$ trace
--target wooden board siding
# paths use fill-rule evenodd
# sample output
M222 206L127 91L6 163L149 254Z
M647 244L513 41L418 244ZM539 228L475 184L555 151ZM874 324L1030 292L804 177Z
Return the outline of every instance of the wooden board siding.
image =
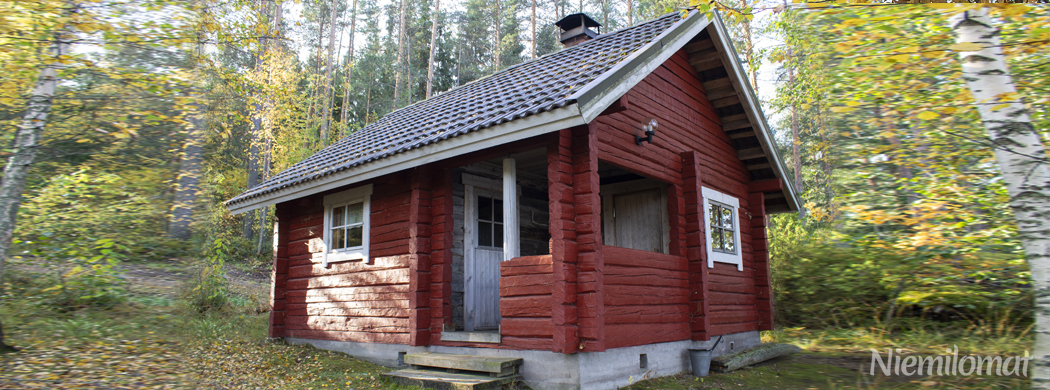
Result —
M454 227L453 210L453 173L451 169L441 169L434 175L435 181L432 191L431 215L432 220L431 231L431 286L430 291L431 335L437 335L444 330L446 324L452 325L452 310L453 248L454 244L452 231ZM432 336L432 341L438 338Z
M599 352L605 350L604 301L603 260L601 230L601 212L600 179L598 171L599 149L598 128L594 126L574 128L572 132L571 148L572 158L572 182L571 191L573 195L574 213L574 227L576 251L576 294L577 320L580 344L579 351L588 352Z
M760 295L768 296L768 262L755 260L753 248L756 244L765 245L765 240L755 241L754 235L764 232L764 213L750 204L762 205L749 189L750 175L729 139L722 130L720 120L685 52L679 51L626 94L627 109L601 115L588 126L596 132L598 159L642 175L668 183L668 207L671 212L672 240L671 256L681 260L676 269L667 269L655 254L645 259L653 264L642 268L654 278L660 272L676 272L686 278L649 286L629 285L646 280L644 276L629 276L609 253L619 253L624 248L605 247L605 315L607 348L683 339L706 340L716 335L759 329L759 317L770 319L771 303ZM706 266L700 187L708 187L740 199L739 226L744 271L738 271L733 264L716 263L712 269ZM636 145L634 135L642 135L641 126L654 117L660 124L652 144ZM633 300L638 300L639 290L662 308L647 311L624 309ZM639 313L638 320L628 323L631 313ZM688 319L678 315L677 309L688 314ZM765 309L760 317L759 307ZM654 325L649 328L637 324Z
M509 348L522 348L551 350L553 334L554 328L551 321L552 299L551 293L553 272L551 255L520 257L500 263L500 304L502 345Z
M327 269L312 259L306 244L311 238L323 238L323 193L278 205L278 221L287 220L288 232L284 241L280 231L285 222L278 222L278 248L285 242L286 251L279 250L275 267L276 279L283 279L283 302L275 299L275 305L282 305L281 336L326 340L424 345L429 341L429 272L417 272L429 269L429 213L412 213L413 210L429 209L430 203L428 185L419 178L427 176L402 173L387 176L375 181L371 199L370 234L370 261L352 261L331 263ZM276 333L272 320L271 335ZM341 188L327 193L349 189Z
M689 300L688 263L685 257L605 245L603 249L605 272L605 321L606 348L612 348L689 339L690 333L688 307Z
M572 148L573 140L571 128L549 135L547 148L549 208L549 228L552 239L551 249L553 282L552 297L552 352L573 353L579 350L580 342L577 301L577 263L578 257L576 225L575 197L572 189L574 184Z

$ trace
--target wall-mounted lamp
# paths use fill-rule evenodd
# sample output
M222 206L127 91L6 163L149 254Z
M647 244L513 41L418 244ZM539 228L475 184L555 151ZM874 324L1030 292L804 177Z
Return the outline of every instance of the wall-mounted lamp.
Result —
M658 126L656 119L651 119L647 125L643 126L645 137L635 135L636 145L641 145L644 140L652 144L653 138L654 135Z

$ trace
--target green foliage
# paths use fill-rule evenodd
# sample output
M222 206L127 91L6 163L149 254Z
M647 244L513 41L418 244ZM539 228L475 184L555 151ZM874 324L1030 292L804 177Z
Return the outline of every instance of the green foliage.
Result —
M37 296L39 304L62 311L68 311L88 307L110 308L127 300L126 283L121 279L117 268L122 248L110 239L103 239L90 243L82 240L72 241L62 241L62 237L40 235L32 241L24 242L25 254L33 261L47 268L56 276L48 287L39 290Z
M216 239L212 244L204 262L194 276L184 285L179 297L183 304L190 310L200 313L212 311L221 311L229 307L232 296L226 276L225 265L227 253L227 245L222 239Z
M863 240L851 240L846 236L820 228L806 228L792 216L778 216L770 232L772 269L778 323L784 326L830 328L880 325L886 311L894 308L892 315L897 316L935 319L943 322L964 321L971 323L999 323L998 327L1021 326L1029 322L1032 309L1032 295L1028 285L1029 274L1023 259L1017 256L982 252L971 253L954 251L949 247L923 247L906 250L882 246Z
M110 246L109 250L120 250L123 254L135 259L156 259L180 255L181 244L162 238L165 209L147 192L150 188L141 188L142 182L128 181L125 177L142 177L134 171L128 171L123 176L85 168L71 173L51 176L43 186L30 193L27 200L21 209L17 234L23 241L33 241L51 246L58 244L78 245L97 240L107 240L118 245ZM47 237L43 242L39 237Z

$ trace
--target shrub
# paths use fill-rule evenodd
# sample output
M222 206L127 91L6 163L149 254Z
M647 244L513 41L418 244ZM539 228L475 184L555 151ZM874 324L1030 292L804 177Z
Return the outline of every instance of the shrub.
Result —
M51 176L43 186L27 194L27 198L20 210L17 237L26 242L36 240L42 236L50 236L55 242L72 243L83 243L106 239L123 244L113 248L132 258L154 259L176 255L183 247L161 238L167 209L167 202L158 202L155 189L133 187L132 181L115 174L84 169L75 172ZM124 172L133 176L137 172Z
M826 328L880 325L890 330L889 322L895 317L909 317L935 320L941 322L965 320L973 324L988 322L988 318L996 318L999 327L1022 328L1030 321L1032 310L1032 294L1028 285L1028 272L1024 261L1015 255L990 252L958 252L949 247L924 246L920 247L907 247L875 245L868 241L856 240L824 229L803 227L795 218L778 218L771 232L771 264L778 325ZM907 327L916 325L915 321L896 321L897 326Z
M224 310L231 302L232 298L224 267L227 247L223 240L217 239L213 243L203 263L194 277L189 279L182 289L179 298L188 308L199 313Z
M42 265L54 271L56 278L52 286L40 290L41 303L48 306L64 311L85 307L94 307L109 308L127 300L126 282L119 277L118 262L121 247L110 239L102 239L89 243L60 241L53 236L40 235L35 240L21 243L27 248L25 252Z

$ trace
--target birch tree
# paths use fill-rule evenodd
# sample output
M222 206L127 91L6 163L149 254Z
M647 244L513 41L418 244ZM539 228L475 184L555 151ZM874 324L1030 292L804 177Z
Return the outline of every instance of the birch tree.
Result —
M949 26L956 35L956 44L953 49L960 51L960 61L964 79L975 100L982 122L994 146L994 151L1010 196L1010 205L1014 212L1026 258L1030 268L1035 296L1035 318L1036 326L1031 377L1032 389L1050 389L1050 263L1050 169L1047 165L1047 156L1040 138L1020 98L1006 64L999 36L1000 32L989 16L987 8L978 8L960 13L949 20Z
M70 51L70 34L63 25L56 31L40 73L29 97L27 107L21 123L15 133L12 153L8 159L0 186L0 286L3 286L4 265L12 243L12 238L29 170L36 156L39 143L50 113L59 79L59 74L64 58ZM18 350L5 343L1 321L0 323L0 351ZM75 4L67 4L67 14L73 14L79 6Z
M536 0L531 0L531 13L530 18L531 24L530 35L531 33L530 44L530 59L536 59L536 53L537 37L536 33L537 23L536 9L537 5Z

